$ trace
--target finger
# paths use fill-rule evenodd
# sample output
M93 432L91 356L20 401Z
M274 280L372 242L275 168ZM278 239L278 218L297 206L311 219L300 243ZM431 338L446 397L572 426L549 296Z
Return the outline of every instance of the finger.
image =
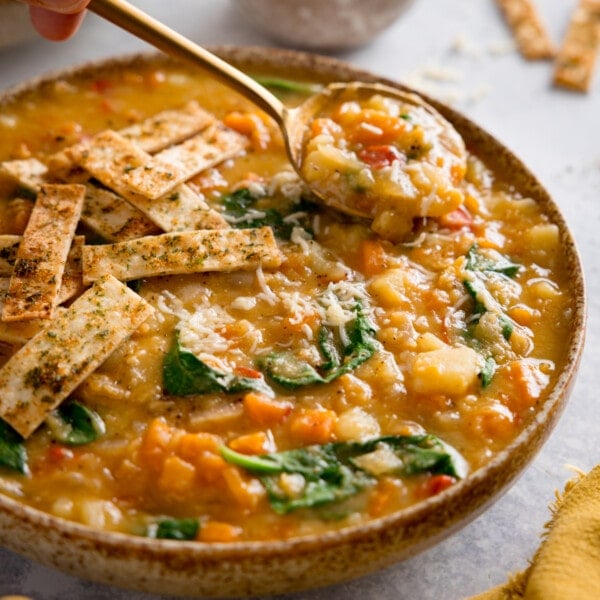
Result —
M44 8L50 11L58 12L62 14L76 14L84 10L90 0L27 0L28 4L40 8Z
M60 14L47 9L34 6L30 6L30 12L31 20L34 26L39 33L46 38L53 41L62 41L67 39L75 33L84 17L84 12L73 14Z

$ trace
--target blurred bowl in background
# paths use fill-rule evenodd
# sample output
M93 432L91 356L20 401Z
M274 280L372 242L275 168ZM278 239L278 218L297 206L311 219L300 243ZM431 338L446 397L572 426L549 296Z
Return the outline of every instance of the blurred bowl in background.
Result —
M0 47L4 47L25 41L35 36L35 31L30 22L28 10L27 6L14 0L0 0Z
M392 24L412 0L306 0L236 0L236 5L245 19L259 30L284 45L292 47L326 51L343 50L365 45L386 28Z

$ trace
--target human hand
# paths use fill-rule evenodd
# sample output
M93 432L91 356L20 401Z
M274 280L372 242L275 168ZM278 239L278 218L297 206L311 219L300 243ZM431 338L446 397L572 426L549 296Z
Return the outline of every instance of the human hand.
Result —
M54 41L61 41L69 38L74 34L83 19L85 8L90 0L24 0L30 5L29 9L32 23L38 32L47 39Z

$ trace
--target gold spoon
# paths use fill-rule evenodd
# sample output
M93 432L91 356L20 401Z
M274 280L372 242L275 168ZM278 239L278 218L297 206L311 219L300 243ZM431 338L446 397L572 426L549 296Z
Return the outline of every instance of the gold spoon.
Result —
M124 0L93 0L87 5L89 10L147 42L171 56L203 68L220 79L224 83L240 93L272 117L281 130L291 163L302 179L306 180L302 172L303 146L305 136L312 120L340 97L373 95L377 94L387 96L406 104L424 109L434 118L437 128L455 141L456 137L462 142L450 123L415 94L404 92L388 86L355 82L330 84L295 108L286 107L281 100L256 81L231 65L148 15ZM307 182L311 190L325 204L347 214L372 219L376 214L366 206L360 206L350 201L346 202L342 194L333 194Z

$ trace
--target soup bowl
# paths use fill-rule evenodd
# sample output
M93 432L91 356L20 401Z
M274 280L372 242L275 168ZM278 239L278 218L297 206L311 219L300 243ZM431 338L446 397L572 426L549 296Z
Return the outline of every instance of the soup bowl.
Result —
M233 597L280 593L327 585L374 571L410 557L442 540L479 515L512 484L546 440L565 405L576 375L584 341L585 319L585 296L582 270L575 242L558 208L539 181L512 152L466 117L431 98L424 98L454 125L465 141L467 149L481 159L500 178L507 180L515 192L539 205L550 222L557 225L568 284L573 296L568 339L563 340L565 354L551 387L517 436L482 466L448 488L409 507L361 523L329 531L276 540L212 542L150 538L97 529L41 511L8 494L0 494L0 542L8 548L31 559L81 577L113 585L145 591L186 596ZM380 82L403 89L400 85L336 60L306 53L258 48L217 47L214 52L248 72L259 75L315 82L350 81ZM170 65L169 59L155 55L136 55L80 66L27 83L6 92L0 100L0 110L25 98L28 94L58 81L64 82L75 76L101 82L105 73L126 67L134 72L145 65Z

